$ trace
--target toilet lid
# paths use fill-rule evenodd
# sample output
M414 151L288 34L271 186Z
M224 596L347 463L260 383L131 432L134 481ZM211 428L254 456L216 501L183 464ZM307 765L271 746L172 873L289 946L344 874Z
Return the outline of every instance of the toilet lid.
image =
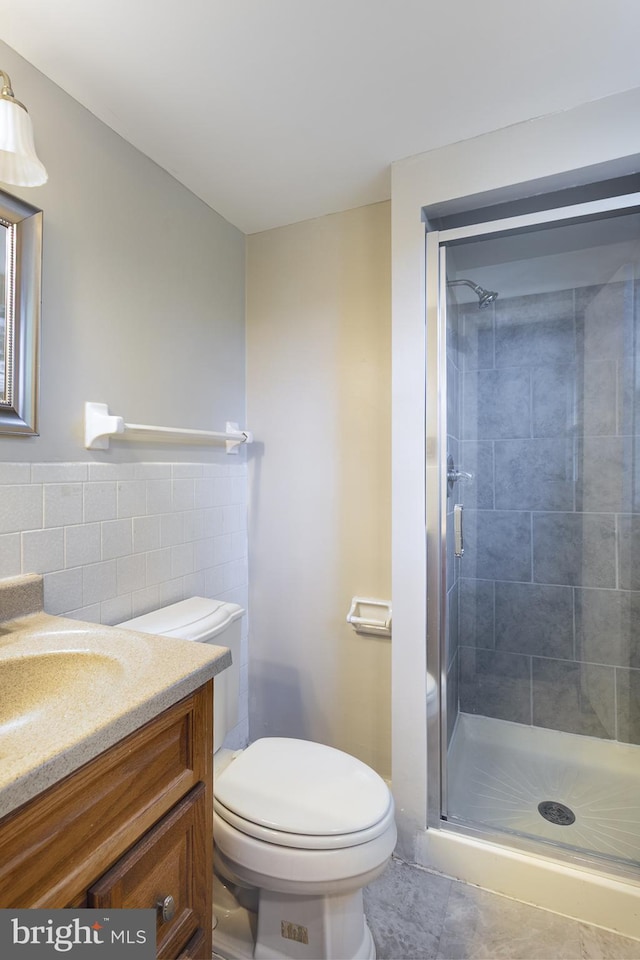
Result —
M146 633L197 641L205 641L213 638L224 631L229 624L242 615L243 609L237 604L198 597L191 597L118 624L119 627Z
M387 785L371 768L348 754L322 744L287 738L265 738L256 741L239 754L216 779L214 790L216 798L229 810L244 820L281 832L315 836L341 835L365 830L381 821L388 812L392 801Z

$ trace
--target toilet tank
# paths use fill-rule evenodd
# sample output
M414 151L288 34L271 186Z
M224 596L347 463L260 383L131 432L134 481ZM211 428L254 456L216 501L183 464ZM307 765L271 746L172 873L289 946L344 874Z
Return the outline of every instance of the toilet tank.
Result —
M228 731L238 723L241 627L241 618L244 612L243 608L237 604L198 597L193 597L167 606L121 623L116 626L145 633L215 644L230 648L233 663L214 678L214 753L221 746Z

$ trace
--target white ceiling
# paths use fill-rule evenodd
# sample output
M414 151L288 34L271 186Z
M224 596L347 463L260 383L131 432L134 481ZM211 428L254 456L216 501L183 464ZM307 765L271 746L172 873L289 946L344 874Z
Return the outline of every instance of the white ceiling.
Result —
M0 31L3 40L118 133L146 154L242 231L249 233L389 198L390 162L488 131L640 86L640 2L636 0L0 0Z

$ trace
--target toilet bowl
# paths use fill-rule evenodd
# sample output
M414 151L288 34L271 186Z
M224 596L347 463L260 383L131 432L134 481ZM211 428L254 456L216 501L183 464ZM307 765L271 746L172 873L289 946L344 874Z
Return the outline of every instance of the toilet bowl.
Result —
M214 952L227 960L279 960L283 958L318 960L375 960L375 948L364 914L361 890L385 869L396 842L393 798L385 782L367 765L340 750L314 742L288 738L263 738L232 754L221 749L225 732L237 719L237 675L240 656L240 621L243 611L238 605L196 597L120 624L123 628L220 644L231 648L233 665L215 678L214 831L215 882L214 911L219 922L214 932Z

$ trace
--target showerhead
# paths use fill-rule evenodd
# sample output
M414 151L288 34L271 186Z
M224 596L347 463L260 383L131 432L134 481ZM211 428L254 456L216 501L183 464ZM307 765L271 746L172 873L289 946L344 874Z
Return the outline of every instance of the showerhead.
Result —
M483 309L496 300L499 292L487 290L479 286L476 292L479 297L479 307Z
M462 278L446 282L448 286L465 285L471 287L479 298L479 308L484 309L496 300L499 294L495 291L487 290L481 286L470 280Z

